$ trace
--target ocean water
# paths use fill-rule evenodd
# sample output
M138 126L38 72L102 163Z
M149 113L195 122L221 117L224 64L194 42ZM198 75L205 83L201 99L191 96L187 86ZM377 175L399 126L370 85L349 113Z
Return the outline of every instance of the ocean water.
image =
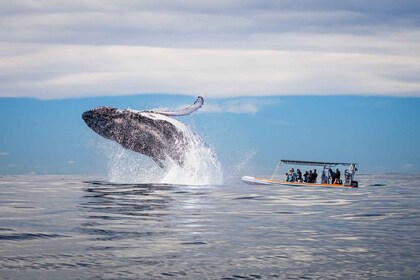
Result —
M0 176L0 279L420 279L420 174L358 175L360 187L356 189L303 188L246 185L241 183L221 185L123 184L110 183L98 176Z

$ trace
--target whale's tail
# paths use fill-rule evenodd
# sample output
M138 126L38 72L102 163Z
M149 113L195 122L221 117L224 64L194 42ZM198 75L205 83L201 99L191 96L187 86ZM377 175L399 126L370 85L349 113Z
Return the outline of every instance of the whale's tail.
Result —
M204 102L204 101L203 97L199 96L198 97L195 102L191 105L185 108L179 110L173 111L150 110L146 111L147 112L148 112L160 114L167 116L183 116L188 115L196 111L200 108L201 108Z

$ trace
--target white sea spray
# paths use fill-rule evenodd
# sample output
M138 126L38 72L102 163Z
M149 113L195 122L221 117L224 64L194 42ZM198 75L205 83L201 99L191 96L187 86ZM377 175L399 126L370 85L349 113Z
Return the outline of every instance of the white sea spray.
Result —
M117 183L156 183L179 184L194 185L223 184L223 171L214 149L204 143L201 138L188 127L182 123L175 119L158 114L139 112L145 116L170 122L180 131L184 134L187 140L187 145L183 148L185 152L185 160L182 166L168 158L165 162L165 167L162 169L150 158L135 152L124 149L118 144L111 142L105 146L104 152L108 155L108 180ZM182 143L177 143L176 147Z

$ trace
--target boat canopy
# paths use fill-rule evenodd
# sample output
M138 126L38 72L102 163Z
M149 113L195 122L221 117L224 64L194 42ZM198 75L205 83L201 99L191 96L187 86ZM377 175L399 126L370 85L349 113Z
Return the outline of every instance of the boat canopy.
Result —
M281 168L285 165L308 166L321 166L322 168L322 172L323 174L327 173L330 168L338 166L338 165L343 166L348 166L348 169L344 170L344 172L345 180L344 185L350 185L353 180L355 173L357 170L357 163L334 162L326 162L312 161L290 160L282 159L276 167L270 179L274 179L278 173Z
M333 162L326 162L310 161L292 160L288 160L282 159L281 161L280 159L279 165L285 165L285 164L289 165L293 164L294 165L299 165L318 166L331 166L331 167L339 165L348 166L352 165L357 166L357 163L351 163Z

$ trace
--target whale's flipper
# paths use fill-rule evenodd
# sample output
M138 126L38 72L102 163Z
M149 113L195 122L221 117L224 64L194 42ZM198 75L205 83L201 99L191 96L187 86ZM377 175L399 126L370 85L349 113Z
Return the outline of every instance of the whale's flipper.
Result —
M194 112L200 108L201 108L204 102L204 101L203 97L199 96L198 97L195 102L191 105L185 108L175 111L166 111L152 110L147 112L150 112L160 114L167 116L183 116L188 115Z

